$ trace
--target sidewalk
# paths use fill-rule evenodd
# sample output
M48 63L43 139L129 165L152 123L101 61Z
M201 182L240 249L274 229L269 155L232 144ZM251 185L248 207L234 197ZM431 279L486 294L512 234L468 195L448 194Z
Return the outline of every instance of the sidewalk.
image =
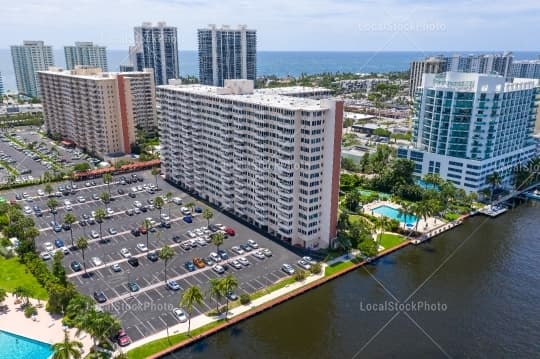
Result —
M42 308L36 308L38 313L34 319L24 317L24 311L20 309L20 304L15 304L16 297L8 293L7 297L3 304L8 308L6 312L0 312L0 329L8 332L40 341L51 345L63 341L64 337L64 329L62 325L61 315L54 316L45 311L47 301L40 301ZM75 336L76 329L67 329L70 335L70 339L80 341L83 345L84 353L88 353L92 345L92 341L90 336L84 332L78 337ZM30 298L30 302L35 306L38 304L38 300Z

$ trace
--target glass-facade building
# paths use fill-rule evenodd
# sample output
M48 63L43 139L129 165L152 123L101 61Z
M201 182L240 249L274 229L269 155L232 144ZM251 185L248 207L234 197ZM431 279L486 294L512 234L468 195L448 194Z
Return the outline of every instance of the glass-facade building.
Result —
M43 41L24 41L22 45L17 45L11 46L11 52L16 81L18 93L31 97L40 97L40 92L37 72L48 70L49 66L54 66L54 58L51 46L45 45Z
M538 80L516 79L512 82L506 82L504 76L453 72L437 74L424 74L422 86L416 90L412 132L413 136L413 148L401 148L397 151L399 157L412 159L416 164L415 173L420 176L430 173L437 173L457 186L468 191L478 191L488 186L485 178L496 170L503 178L503 185L512 187L513 173L518 165L527 163L535 154L535 148L533 136L537 104L539 97Z
M73 69L77 66L85 66L95 68L99 68L106 73L108 70L106 47L97 45L90 42L75 42L75 46L65 46L64 49L66 64L66 68L69 70Z

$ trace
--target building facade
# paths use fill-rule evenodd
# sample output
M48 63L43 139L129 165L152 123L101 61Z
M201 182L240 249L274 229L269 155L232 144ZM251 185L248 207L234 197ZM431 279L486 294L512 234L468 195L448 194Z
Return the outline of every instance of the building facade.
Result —
M40 97L40 91L38 81L38 76L37 72L47 70L50 66L54 66L54 58L51 46L45 45L43 41L24 41L22 45L15 45L11 46L11 52L17 87L19 93L32 97Z
M59 68L52 68L48 71L39 71L39 77L42 88L42 98L45 128L49 135L59 135L62 139L74 141L77 146L97 155L124 153L131 153L131 144L135 143L137 129L155 130L157 123L153 75L152 70L148 69L143 72L115 73L107 73L98 68L78 67L72 70L63 70Z
M66 67L69 70L73 69L77 66L85 66L97 68L101 68L102 71L107 72L108 68L106 51L106 47L97 45L90 42L75 42L75 46L65 46L64 48Z
M512 77L523 78L540 79L540 59L536 60L531 60L513 61L512 66L511 73Z
M413 97L417 87L422 83L422 74L427 73L456 72L465 72L491 74L494 73L502 76L509 80L511 77L513 58L513 54L509 52L498 54L474 54L466 55L458 54L450 56L442 56L430 57L417 61L411 63L410 71L409 96Z
M154 27L151 22L146 22L139 26L134 28L135 45L130 48L130 59L135 71L142 71L146 68L150 68L154 69L155 85L166 85L170 79L175 79L179 78L178 44L177 35L177 27L167 26L165 22L159 22Z
M416 93L413 121L413 146L409 148L399 148L398 157L411 159L416 163L415 174L421 176L430 173L436 173L469 192L477 192L489 186L485 178L496 171L502 176L502 186L509 188L513 186L513 174L517 167L527 163L535 154L536 149L533 137L536 114L540 93L537 80L517 79L508 83L503 76L453 72L438 74L425 74L421 86Z
M2 75L0 71L0 97L4 95L4 88L3 84Z
M241 25L236 29L232 29L228 26L224 25L222 28L218 28L214 25L209 25L208 29L198 29L198 36L199 66L199 80L201 84L217 86L223 86L226 79L243 79L256 80L256 31L248 29L245 25Z
M317 91L311 92L304 90L302 97L291 97L291 88L286 95L280 94L279 89L261 91L253 90L253 80L225 80L225 88L202 85L170 85L157 87L159 111L162 168L167 180L194 192L213 203L275 236L296 245L315 249L329 246L336 237L343 102L330 99L315 100Z

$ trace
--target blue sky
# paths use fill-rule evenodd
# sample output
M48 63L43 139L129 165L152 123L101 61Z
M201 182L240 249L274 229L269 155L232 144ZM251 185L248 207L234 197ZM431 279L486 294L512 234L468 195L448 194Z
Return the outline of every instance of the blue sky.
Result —
M0 28L0 49L26 40L43 40L57 48L78 41L93 41L113 49L126 49L133 40L133 27L144 21L164 21L179 28L179 48L183 50L196 50L196 29L211 23L236 25L245 24L258 30L258 50L394 51L479 50L539 50L538 34L540 34L540 0L513 1L491 0L456 0L452 1L406 0L273 0L266 1L246 0L11 0L0 0L1 17Z

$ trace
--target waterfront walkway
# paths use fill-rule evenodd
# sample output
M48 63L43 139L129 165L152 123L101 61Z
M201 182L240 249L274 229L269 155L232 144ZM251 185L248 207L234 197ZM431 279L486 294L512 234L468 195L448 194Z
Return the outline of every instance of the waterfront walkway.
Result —
M40 301L41 307L37 307L38 303L38 299L30 299L30 301L36 308L38 314L32 318L26 318L20 304L16 304L16 297L8 293L7 299L2 304L7 307L7 311L0 311L0 330L5 331L49 344L53 344L64 341L64 330L61 317L52 315L45 310L46 305L46 301ZM92 345L91 337L85 333L81 333L79 337L75 336L76 329L67 329L71 340L75 340L80 341L83 345L84 353L88 353Z

